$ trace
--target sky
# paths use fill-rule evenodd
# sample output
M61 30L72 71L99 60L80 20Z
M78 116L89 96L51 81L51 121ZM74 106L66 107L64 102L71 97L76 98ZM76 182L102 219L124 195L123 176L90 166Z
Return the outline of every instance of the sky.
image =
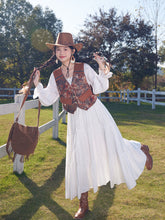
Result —
M63 30L61 31L69 32L76 36L80 30L81 29L83 28L84 20L88 18L89 14L93 15L98 12L99 8L101 8L105 11L106 11L111 8L115 7L116 8L118 13L125 12L130 12L130 13L135 15L135 10L139 8L139 0L28 0L33 6L40 5L44 9L47 7L53 10L57 18L61 20L63 23Z

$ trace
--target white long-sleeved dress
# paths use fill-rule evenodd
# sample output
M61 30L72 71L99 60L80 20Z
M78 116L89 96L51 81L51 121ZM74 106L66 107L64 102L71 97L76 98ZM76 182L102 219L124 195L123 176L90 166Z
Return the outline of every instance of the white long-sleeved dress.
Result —
M72 199L77 196L79 198L81 197L81 193L88 191L92 187L95 193L100 185L106 185L110 180L110 186L112 187L116 184L126 183L127 187L130 189L136 186L136 181L143 171L146 161L146 155L140 150L141 144L136 141L124 139L121 134L114 120L109 112L98 98L94 104L87 111L79 108L73 113L75 114L68 113L67 132L66 168L65 169L65 197ZM53 73L52 72L47 86L45 89L40 82L36 88L35 87L33 98L39 97L42 104L46 106L51 105L59 98L59 94ZM98 94L107 90L109 85L108 79L112 76L111 72L105 75L103 72L99 71L99 76L88 64L84 64L84 72L88 83L92 86L94 94ZM69 78L68 81L71 85L72 78Z

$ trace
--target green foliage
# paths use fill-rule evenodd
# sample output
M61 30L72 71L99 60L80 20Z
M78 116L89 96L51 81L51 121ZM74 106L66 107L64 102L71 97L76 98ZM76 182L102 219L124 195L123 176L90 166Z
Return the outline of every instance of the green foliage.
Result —
M59 32L61 32L62 26L62 22L58 20L52 10L46 9L45 11L39 6L33 8L29 2L25 0L9 0L5 1L1 1L0 8L0 39L2 43L0 45L0 72L1 82L0 86L3 87L9 86L9 82L6 85L6 79L10 79L14 77L17 82L17 84L21 84L26 81L29 77L34 67L38 66L45 61L51 56L51 52L47 49L45 45L46 41L53 42ZM10 87L13 87L11 82ZM44 72L43 75L48 73Z
M165 74L163 75L158 75L158 90L163 91L165 91Z
M133 90L135 87L129 79L130 78L130 74L129 72L124 74L123 74L119 72L119 73L114 75L109 81L109 90L116 91L125 90L130 89L128 90Z
M153 88L152 86L154 82L154 77L152 76L148 77L145 77L142 82L141 85L141 89L144 90L152 90ZM157 78L157 90L160 91L165 91L165 74L163 75L158 75Z
M80 32L78 40L84 42L84 48L80 54L83 57L89 57L92 52L97 51L101 52L108 60L113 66L113 72L120 75L121 73L127 75L122 78L128 80L133 84L135 88L140 87L142 80L145 76L150 76L154 74L155 68L155 61L156 57L154 53L154 41L152 33L152 26L151 26L140 19L136 19L132 20L131 15L127 13L127 14L119 16L118 17L116 9L113 8L106 11L100 9L99 14L91 15L89 17L84 24L84 29ZM128 79L128 72L130 73Z
M163 40L162 45L159 50L160 61L163 62L165 62L165 40L164 42Z

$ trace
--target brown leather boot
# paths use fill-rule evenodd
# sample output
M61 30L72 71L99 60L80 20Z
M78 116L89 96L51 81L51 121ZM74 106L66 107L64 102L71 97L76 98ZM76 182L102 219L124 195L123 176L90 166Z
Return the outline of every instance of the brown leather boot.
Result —
M88 192L84 192L86 193L82 193L81 196L80 201L79 208L75 215L74 219L80 219L84 218L84 217L87 213L89 211L88 204Z
M153 165L153 161L152 157L149 152L149 147L146 145L141 145L141 149L145 154L147 158L146 163L147 164L145 164L147 169L150 170L152 169Z

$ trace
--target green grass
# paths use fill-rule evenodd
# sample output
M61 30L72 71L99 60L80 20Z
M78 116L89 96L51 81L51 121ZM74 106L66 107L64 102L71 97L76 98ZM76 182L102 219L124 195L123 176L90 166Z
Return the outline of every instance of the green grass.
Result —
M151 105L143 104L139 107L134 103L129 104L119 103L105 103L115 120L124 138L137 140L150 146L150 150L154 160L154 165L151 171L145 170L137 182L137 186L133 190L128 190L124 184L117 186L113 189L110 189L109 185L100 187L99 191L95 195L91 189L89 193L89 202L90 212L83 220L131 220L133 219L146 220L150 219L157 220L165 219L165 152L164 148L165 144L165 108L157 105L155 110L151 110ZM24 173L21 175L17 175L12 172L12 163L7 156L0 160L0 219L13 220L68 220L72 218L78 207L78 199L70 200L65 200L65 162L66 140L66 129L67 125L60 122L59 127L59 137L56 141L52 139L52 128L41 135L39 142L34 154L30 158L30 160L25 162L24 167ZM13 114L0 117L0 146L6 142L9 130L13 120ZM31 125L36 124L37 118L37 109L26 111L26 124ZM52 119L52 112L51 108L43 108L41 114L40 125Z

